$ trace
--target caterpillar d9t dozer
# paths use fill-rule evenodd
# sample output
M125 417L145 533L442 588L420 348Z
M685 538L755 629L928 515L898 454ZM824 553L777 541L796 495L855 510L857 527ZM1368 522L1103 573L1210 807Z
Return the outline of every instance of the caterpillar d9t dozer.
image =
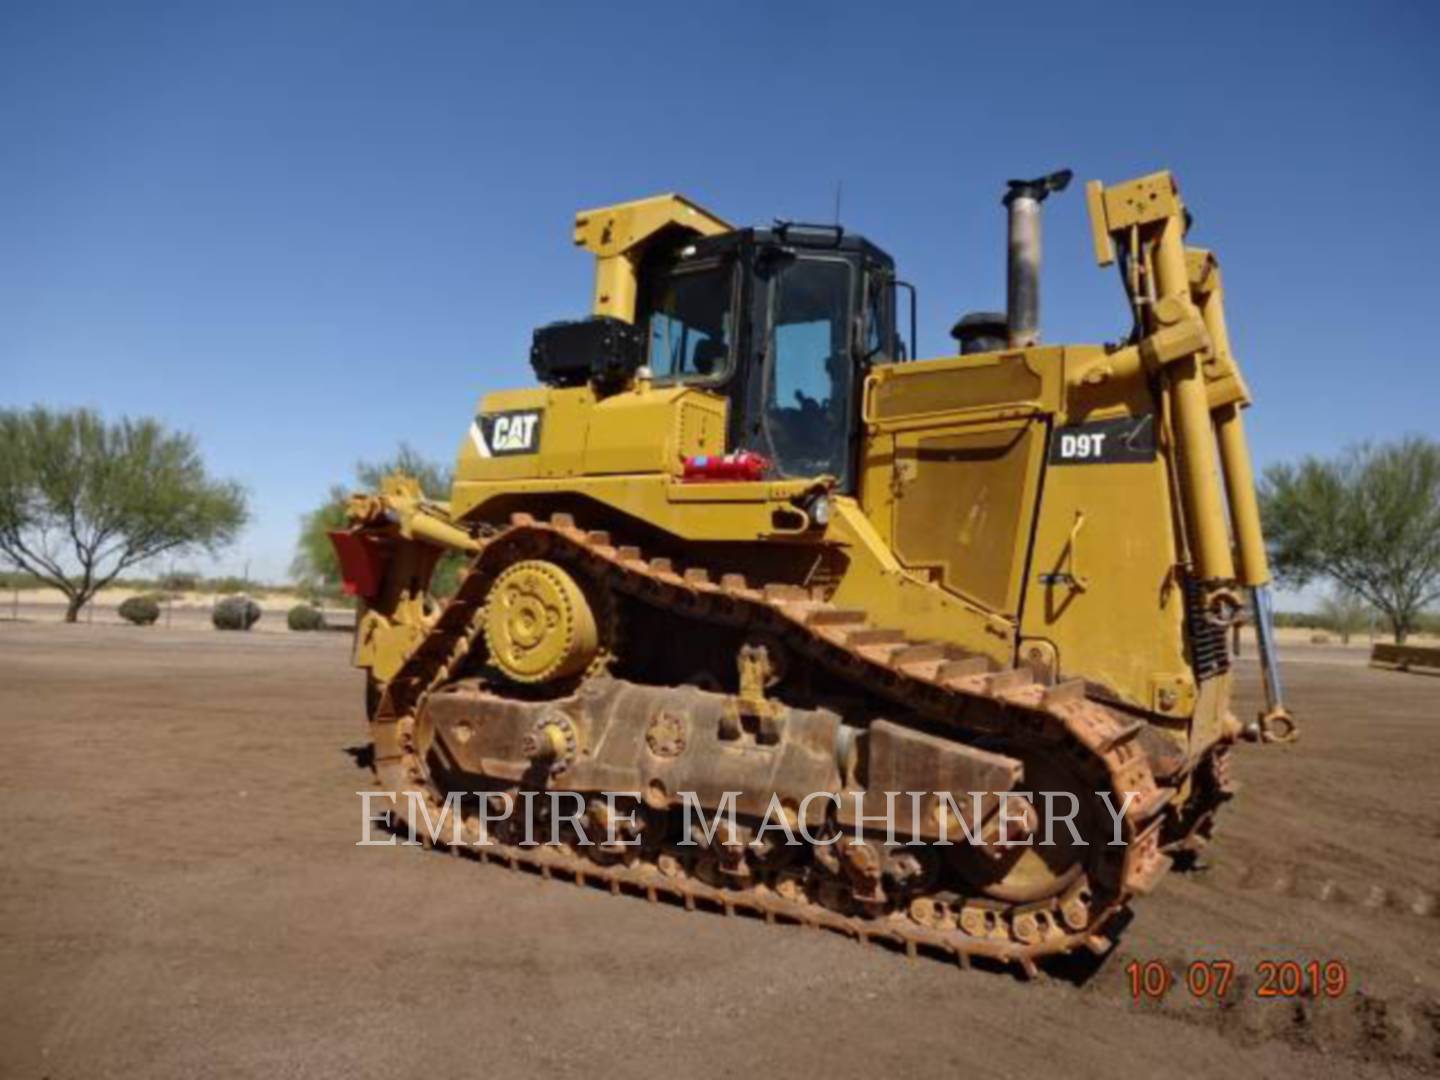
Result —
M593 314L536 331L531 359L540 386L486 394L462 443L449 502L432 501L403 476L350 501L350 528L333 535L348 588L361 599L354 662L366 670L375 766L393 822L475 857L631 893L822 927L919 950L1021 965L1082 948L1103 953L1128 904L1208 839L1217 809L1232 793L1226 754L1244 730L1272 739L1291 734L1271 656L1266 561L1240 412L1249 399L1228 340L1216 258L1185 243L1189 217L1168 172L1086 192L1098 262L1118 263L1134 321L1128 340L1116 345L1041 345L1037 323L1041 203L1070 180L1068 172L1009 185L1008 312L960 318L954 355L914 359L914 298L881 248L838 227L787 223L740 229L674 194L580 213L573 239L597 258ZM1267 712L1243 725L1232 714L1227 628L1252 611L1266 672ZM432 598L427 585L439 558L465 560L455 594Z

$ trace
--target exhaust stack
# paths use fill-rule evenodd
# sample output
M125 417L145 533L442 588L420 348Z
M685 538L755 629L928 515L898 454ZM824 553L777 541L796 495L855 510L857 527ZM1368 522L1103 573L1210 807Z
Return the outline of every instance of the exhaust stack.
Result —
M1064 191L1074 174L1067 168L1033 180L1010 180L1003 201L1008 213L1007 311L1008 337L1010 347L1026 347L1039 343L1039 283L1042 251L1041 236L1041 204L1051 192Z

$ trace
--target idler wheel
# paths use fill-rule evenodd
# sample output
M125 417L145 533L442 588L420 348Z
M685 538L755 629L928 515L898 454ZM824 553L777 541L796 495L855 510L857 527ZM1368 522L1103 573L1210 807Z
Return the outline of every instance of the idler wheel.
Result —
M484 619L484 634L491 662L510 680L524 684L536 684L582 674L598 655L600 646L596 617L580 585L566 570L547 560L527 560L512 565L500 573L489 590Z

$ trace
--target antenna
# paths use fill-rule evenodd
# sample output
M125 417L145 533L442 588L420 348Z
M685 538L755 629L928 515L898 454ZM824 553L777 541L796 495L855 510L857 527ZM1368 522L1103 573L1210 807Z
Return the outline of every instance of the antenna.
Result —
M840 217L843 187L843 180L837 179L835 186L833 223L838 226L840 223Z

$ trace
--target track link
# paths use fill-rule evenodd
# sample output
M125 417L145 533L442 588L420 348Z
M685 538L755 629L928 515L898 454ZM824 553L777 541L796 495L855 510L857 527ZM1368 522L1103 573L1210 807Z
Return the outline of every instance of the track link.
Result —
M951 909L943 901L872 917L834 912L782 878L739 887L709 883L679 859L600 864L569 848L502 845L468 848L483 859L608 886L614 891L677 899L690 909L699 904L838 931L853 937L951 957L966 965L975 957L1016 964L1033 976L1037 960L1083 948L1102 954L1111 944L1105 931L1134 895L1147 893L1167 871L1171 859L1160 848L1161 818L1175 791L1158 785L1136 737L1142 725L1086 698L1081 679L1046 686L1024 669L994 670L991 662L943 643L911 641L900 630L872 625L861 610L841 608L792 583L752 585L741 575L727 574L716 580L703 568L678 568L667 558L645 558L638 548L614 544L607 533L581 530L569 515L556 514L545 522L520 513L489 537L428 635L387 686L371 724L380 786L396 793L397 813L411 792L439 806L412 736L425 697L457 675L479 641L486 593L495 574L516 558L562 558L620 593L692 618L751 628L782 638L787 646L875 695L896 702L964 737L1021 737L1056 748L1094 785L1128 807L1119 824L1124 845L1100 848L1083 903L1049 907L975 899Z

